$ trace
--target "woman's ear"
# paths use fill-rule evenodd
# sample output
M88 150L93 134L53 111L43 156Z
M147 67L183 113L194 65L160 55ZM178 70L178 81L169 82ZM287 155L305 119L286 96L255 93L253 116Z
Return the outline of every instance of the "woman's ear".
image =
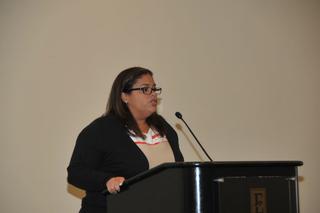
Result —
M128 102L128 96L127 98L128 95L126 93L122 92L121 94L121 98L123 102L127 104Z

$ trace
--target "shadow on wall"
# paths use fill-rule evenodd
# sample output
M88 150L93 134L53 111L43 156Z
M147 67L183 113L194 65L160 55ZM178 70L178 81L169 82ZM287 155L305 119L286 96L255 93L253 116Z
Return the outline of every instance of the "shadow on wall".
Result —
M69 194L73 195L73 196L78 198L81 199L84 197L85 197L86 193L85 191L74 186L70 184L67 185L67 190Z
M195 146L195 143L193 143L185 132L183 128L180 124L176 124L175 126L184 136L190 145L191 147L194 151L196 155L200 160L200 161L204 161L203 157L201 155Z

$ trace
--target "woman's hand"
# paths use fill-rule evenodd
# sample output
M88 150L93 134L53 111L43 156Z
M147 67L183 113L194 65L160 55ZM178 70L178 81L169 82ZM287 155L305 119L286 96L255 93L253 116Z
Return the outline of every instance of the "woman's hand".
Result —
M123 183L125 179L124 177L114 177L110 179L109 179L106 184L108 191L113 194L120 192L120 187Z

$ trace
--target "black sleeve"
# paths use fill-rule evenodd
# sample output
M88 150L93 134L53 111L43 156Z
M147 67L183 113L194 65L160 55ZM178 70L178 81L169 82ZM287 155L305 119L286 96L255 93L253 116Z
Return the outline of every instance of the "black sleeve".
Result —
M115 175L109 174L100 170L99 170L103 157L107 153L103 153L100 146L99 129L97 126L88 126L80 133L77 139L75 147L72 155L70 163L67 169L68 173L68 182L73 185L82 189L89 191L101 191L106 188L106 181Z
M176 132L170 124L162 117L161 118L165 127L168 140L169 140L172 147L176 163L177 162L183 162L184 160L184 158L179 146L179 142L177 133Z
M175 136L172 137L176 138L174 140L173 146L173 150L175 158L176 161L179 162L184 162L184 158L179 146L178 137L178 136L175 130L171 127L171 128L173 132L171 133Z

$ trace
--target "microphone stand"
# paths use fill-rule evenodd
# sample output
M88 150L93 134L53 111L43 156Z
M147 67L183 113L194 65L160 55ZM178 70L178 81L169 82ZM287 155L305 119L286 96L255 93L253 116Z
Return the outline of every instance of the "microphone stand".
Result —
M193 136L200 147L210 161L210 162L214 162L213 161L209 155L199 141L193 132L185 121L182 117L182 114L178 112L175 113L175 114L177 118L178 118L183 121L183 122L187 127L190 132Z

